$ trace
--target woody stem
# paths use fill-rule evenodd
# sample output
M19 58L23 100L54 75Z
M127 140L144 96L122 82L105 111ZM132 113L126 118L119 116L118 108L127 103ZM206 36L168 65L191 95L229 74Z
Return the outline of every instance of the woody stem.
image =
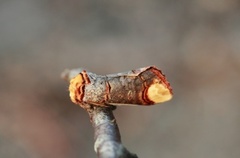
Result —
M94 148L97 153L99 158L137 158L136 154L132 154L122 145L121 140L121 138L118 126L112 111L114 108L95 107L87 111L88 112L93 126L95 131L95 143Z

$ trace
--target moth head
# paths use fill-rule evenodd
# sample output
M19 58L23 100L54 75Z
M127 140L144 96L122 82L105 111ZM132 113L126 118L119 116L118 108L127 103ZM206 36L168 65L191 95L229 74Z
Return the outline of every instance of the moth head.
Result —
M84 81L83 76L82 77L81 73L79 74L70 80L69 90L69 94L70 98L73 103L78 104L80 102L81 102L83 94L83 89L82 91Z

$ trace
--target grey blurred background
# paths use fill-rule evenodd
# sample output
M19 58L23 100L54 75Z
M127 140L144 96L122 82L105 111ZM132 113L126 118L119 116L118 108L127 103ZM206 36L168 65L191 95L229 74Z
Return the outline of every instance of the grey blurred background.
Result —
M240 158L240 94L240 1L236 0L150 0L126 1L50 0L0 0L0 158L90 158L97 157L93 149L93 131L86 112L71 102L68 96L68 83L61 80L60 75L64 69L82 67L98 74L106 74L120 72L151 65L155 65L165 73L174 90L174 98L166 103L149 107L138 106L132 107L118 107L115 113L120 129L123 143L130 151L135 153L141 158Z

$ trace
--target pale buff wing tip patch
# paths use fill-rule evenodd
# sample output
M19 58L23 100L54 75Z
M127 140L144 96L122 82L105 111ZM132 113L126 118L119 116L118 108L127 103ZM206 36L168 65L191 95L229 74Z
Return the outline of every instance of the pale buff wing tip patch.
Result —
M164 85L160 83L153 83L148 89L147 95L149 99L155 103L159 103L167 101L171 99L172 98L172 94L169 88L168 88Z

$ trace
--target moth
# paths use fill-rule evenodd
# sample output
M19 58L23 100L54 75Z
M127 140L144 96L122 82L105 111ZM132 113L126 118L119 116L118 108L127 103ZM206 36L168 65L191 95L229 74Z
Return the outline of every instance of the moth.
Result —
M119 73L107 75L97 75L93 73L84 70L78 74L70 80L69 90L71 102L81 105L86 104L90 104L98 106L124 105L142 105L147 106L152 105L170 100L173 95L172 89L164 74L159 69L153 66L146 67L126 72Z

